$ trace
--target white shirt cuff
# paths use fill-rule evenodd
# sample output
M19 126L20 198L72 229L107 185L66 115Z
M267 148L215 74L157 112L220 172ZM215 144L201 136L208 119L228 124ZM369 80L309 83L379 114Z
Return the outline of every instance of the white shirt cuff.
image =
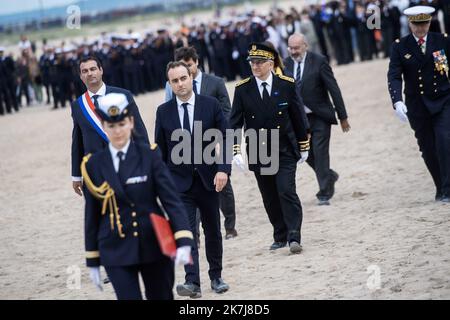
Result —
M78 182L82 181L82 177L76 177L72 176L72 182Z

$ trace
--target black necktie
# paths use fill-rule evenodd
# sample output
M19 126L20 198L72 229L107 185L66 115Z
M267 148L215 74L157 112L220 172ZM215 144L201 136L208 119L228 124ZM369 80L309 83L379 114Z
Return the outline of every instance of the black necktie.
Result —
M124 162L125 158L125 153L121 151L120 150L117 154L117 156L119 159L119 166L118 171L119 177L123 178L121 176L121 171L123 171L122 166Z
M94 104L97 109L99 108L98 102L98 98L101 96L98 95L93 95L92 97Z
M188 111L187 109L188 103L183 103L182 106L184 110L183 123L183 129L188 130L189 133L191 133L189 117Z
M263 89L263 102L268 103L269 103L270 100L270 96L267 89L268 83L264 82L262 83Z
M193 90L195 94L198 94L197 87L197 81L195 80L193 80Z

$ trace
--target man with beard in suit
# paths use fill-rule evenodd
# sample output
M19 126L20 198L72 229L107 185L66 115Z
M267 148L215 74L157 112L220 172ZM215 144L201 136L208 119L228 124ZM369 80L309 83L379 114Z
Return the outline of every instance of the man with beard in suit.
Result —
M295 79L297 89L304 102L304 107L310 124L311 134L311 149L307 162L315 171L319 186L319 191L316 195L319 201L319 205L329 205L329 200L334 196L334 186L339 177L337 173L330 168L330 159L329 150L331 131L331 126L337 123L335 113L337 113L343 132L348 132L350 128L342 95L331 68L325 56L308 51L308 47L305 38L302 34L294 34L288 38L288 48L290 55L285 61L285 73ZM329 96L331 95L333 100L334 108Z

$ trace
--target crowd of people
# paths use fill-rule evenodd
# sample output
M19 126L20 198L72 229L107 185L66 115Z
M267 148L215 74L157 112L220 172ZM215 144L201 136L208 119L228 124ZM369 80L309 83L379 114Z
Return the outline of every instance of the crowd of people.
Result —
M95 55L101 60L105 68L105 80L112 85L125 88L137 95L164 88L166 82L165 67L173 58L174 51L179 47L194 46L199 54L199 68L229 81L248 77L251 72L247 60L247 49L250 42L270 41L285 59L288 55L287 48L287 38L297 31L304 34L312 52L320 53L339 65L353 62L389 57L392 42L408 32L406 17L402 16L401 11L409 6L425 2L437 9L433 16L431 30L437 32L450 32L450 4L442 0L417 1L399 0L392 1L372 0L345 0L339 1L329 1L323 4L308 5L298 9L293 7L288 11L277 9L264 16L253 12L235 16L227 20L220 20L209 23L183 24L174 33L164 29L142 34L131 31L127 34L103 34L96 40L79 44L63 42L56 46L48 45L45 39L42 45L42 53L38 59L37 45L22 35L19 45L21 53L16 59L0 46L0 114L15 112L25 103L29 106L35 103L53 104L53 109L64 108L86 90L79 78L77 63L84 57ZM370 28L370 24L374 21L371 17L379 19L379 29ZM444 21L438 21L438 11L444 12Z

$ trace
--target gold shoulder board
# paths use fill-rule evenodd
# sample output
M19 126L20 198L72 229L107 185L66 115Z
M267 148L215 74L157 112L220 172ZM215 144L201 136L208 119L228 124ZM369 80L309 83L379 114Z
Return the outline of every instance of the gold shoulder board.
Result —
M156 149L158 145L157 144L153 144L152 142L150 149L151 147L151 150L156 150Z
M247 78L242 80L236 83L236 87L237 87L243 84L248 82L249 80L250 82L250 77Z
M279 76L279 78L290 82L295 83L295 79L281 74L277 75Z

